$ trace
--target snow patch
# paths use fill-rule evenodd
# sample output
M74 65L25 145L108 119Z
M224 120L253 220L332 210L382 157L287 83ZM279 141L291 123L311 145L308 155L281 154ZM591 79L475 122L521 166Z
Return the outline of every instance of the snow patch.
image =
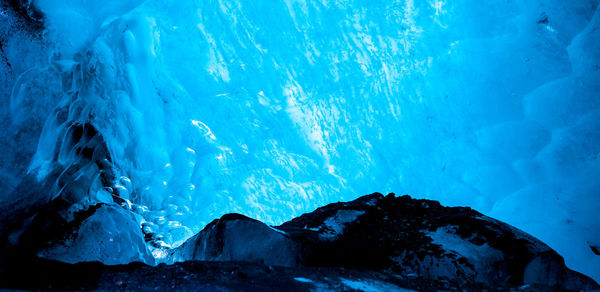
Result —
M284 231L278 229L271 226L268 226L270 229L285 236L289 235Z
M296 277L293 279L299 282L307 283L311 283L314 282L310 279L309 279L302 277Z
M350 289L358 290L367 292L388 291L415 291L411 290L402 288L389 284L381 282L375 281L361 281L353 280L342 278L341 281L343 285Z
M365 213L364 211L354 210L339 210L334 216L327 219L323 222L325 231L319 236L323 239L335 239L338 235L342 234L345 228L346 224L353 222L357 218Z
M477 245L472 243L466 239L464 239L455 234L456 228L455 226L444 226L439 228L434 232L425 232L432 239L434 244L441 245L446 251L455 253L468 259L472 262L489 262L490 259L497 260L503 260L503 253L496 249L491 247L486 243L482 245Z

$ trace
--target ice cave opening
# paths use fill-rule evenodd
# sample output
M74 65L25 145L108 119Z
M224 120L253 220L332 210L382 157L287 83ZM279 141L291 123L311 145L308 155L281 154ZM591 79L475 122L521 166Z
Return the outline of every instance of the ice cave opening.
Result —
M244 1L191 0L173 1L14 0L1 2L0 11L0 188L0 206L18 210L62 196L77 211L96 201L124 205L155 238L141 249L177 246L225 213L236 212L276 225L328 203L349 200L374 192L392 192L436 200L450 206L467 206L511 224L539 238L561 254L569 267L600 281L600 51L600 9L598 0L472 1L413 0L337 1L326 0ZM98 224L121 224L116 216ZM14 219L3 213L4 227ZM67 252L60 257L73 260L76 255ZM129 256L110 263L127 263Z

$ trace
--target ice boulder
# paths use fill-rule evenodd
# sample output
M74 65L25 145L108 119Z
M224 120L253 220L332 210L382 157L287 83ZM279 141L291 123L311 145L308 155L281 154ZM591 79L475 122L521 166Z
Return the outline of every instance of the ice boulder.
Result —
M49 210L43 211L38 214L22 237L19 248L36 252L38 257L70 263L97 261L108 265L125 264L132 262L142 262L148 264L154 264L154 260L144 240L139 221L132 213L118 205L102 203L92 206L88 209L76 212L72 221L66 221L58 214ZM56 207L50 203L50 207Z

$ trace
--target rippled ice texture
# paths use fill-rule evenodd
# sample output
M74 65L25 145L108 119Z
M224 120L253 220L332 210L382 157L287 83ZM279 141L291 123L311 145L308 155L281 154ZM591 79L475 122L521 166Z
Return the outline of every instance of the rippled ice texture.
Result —
M588 246L600 246L600 67L600 14L597 0L495 1L436 0L300 1L216 1L212 0L148 1L37 0L33 2L45 15L47 31L42 38L28 39L25 33L14 32L9 43L2 45L11 69L2 61L2 128L1 187L10 192L27 170L42 178L50 172L53 148L63 137L65 124L53 108L67 110L67 121L90 122L104 135L114 162L131 181L126 187L139 212L165 234L169 244L176 245L213 219L227 212L238 212L272 223L279 223L326 203L355 198L373 191L407 193L417 197L435 199L449 205L466 205L513 224L545 241L565 256L568 265L600 280L600 259Z

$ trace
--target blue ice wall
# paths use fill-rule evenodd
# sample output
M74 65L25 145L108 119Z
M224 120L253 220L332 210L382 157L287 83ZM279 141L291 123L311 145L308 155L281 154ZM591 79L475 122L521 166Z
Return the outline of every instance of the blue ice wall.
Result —
M104 136L113 159L121 171L123 190L135 205L133 210L155 224L170 245L176 245L222 213L238 212L275 224L330 202L351 199L377 190L439 200L444 204L469 206L514 225L542 239L564 256L569 266L600 280L600 259L589 246L600 246L600 122L600 12L597 0L557 1L415 1L411 0L285 1L147 1L35 0L34 5L45 14L46 32L35 39L18 30L9 30L10 41L2 46L8 60L2 62L2 124L1 187L9 192L28 171L43 180L56 162L53 152L61 152L58 163L68 165L74 158L71 149L56 149L69 122L91 122ZM91 183L87 195L92 200L101 200L103 193L97 183ZM3 27L9 27L7 12L2 11Z

